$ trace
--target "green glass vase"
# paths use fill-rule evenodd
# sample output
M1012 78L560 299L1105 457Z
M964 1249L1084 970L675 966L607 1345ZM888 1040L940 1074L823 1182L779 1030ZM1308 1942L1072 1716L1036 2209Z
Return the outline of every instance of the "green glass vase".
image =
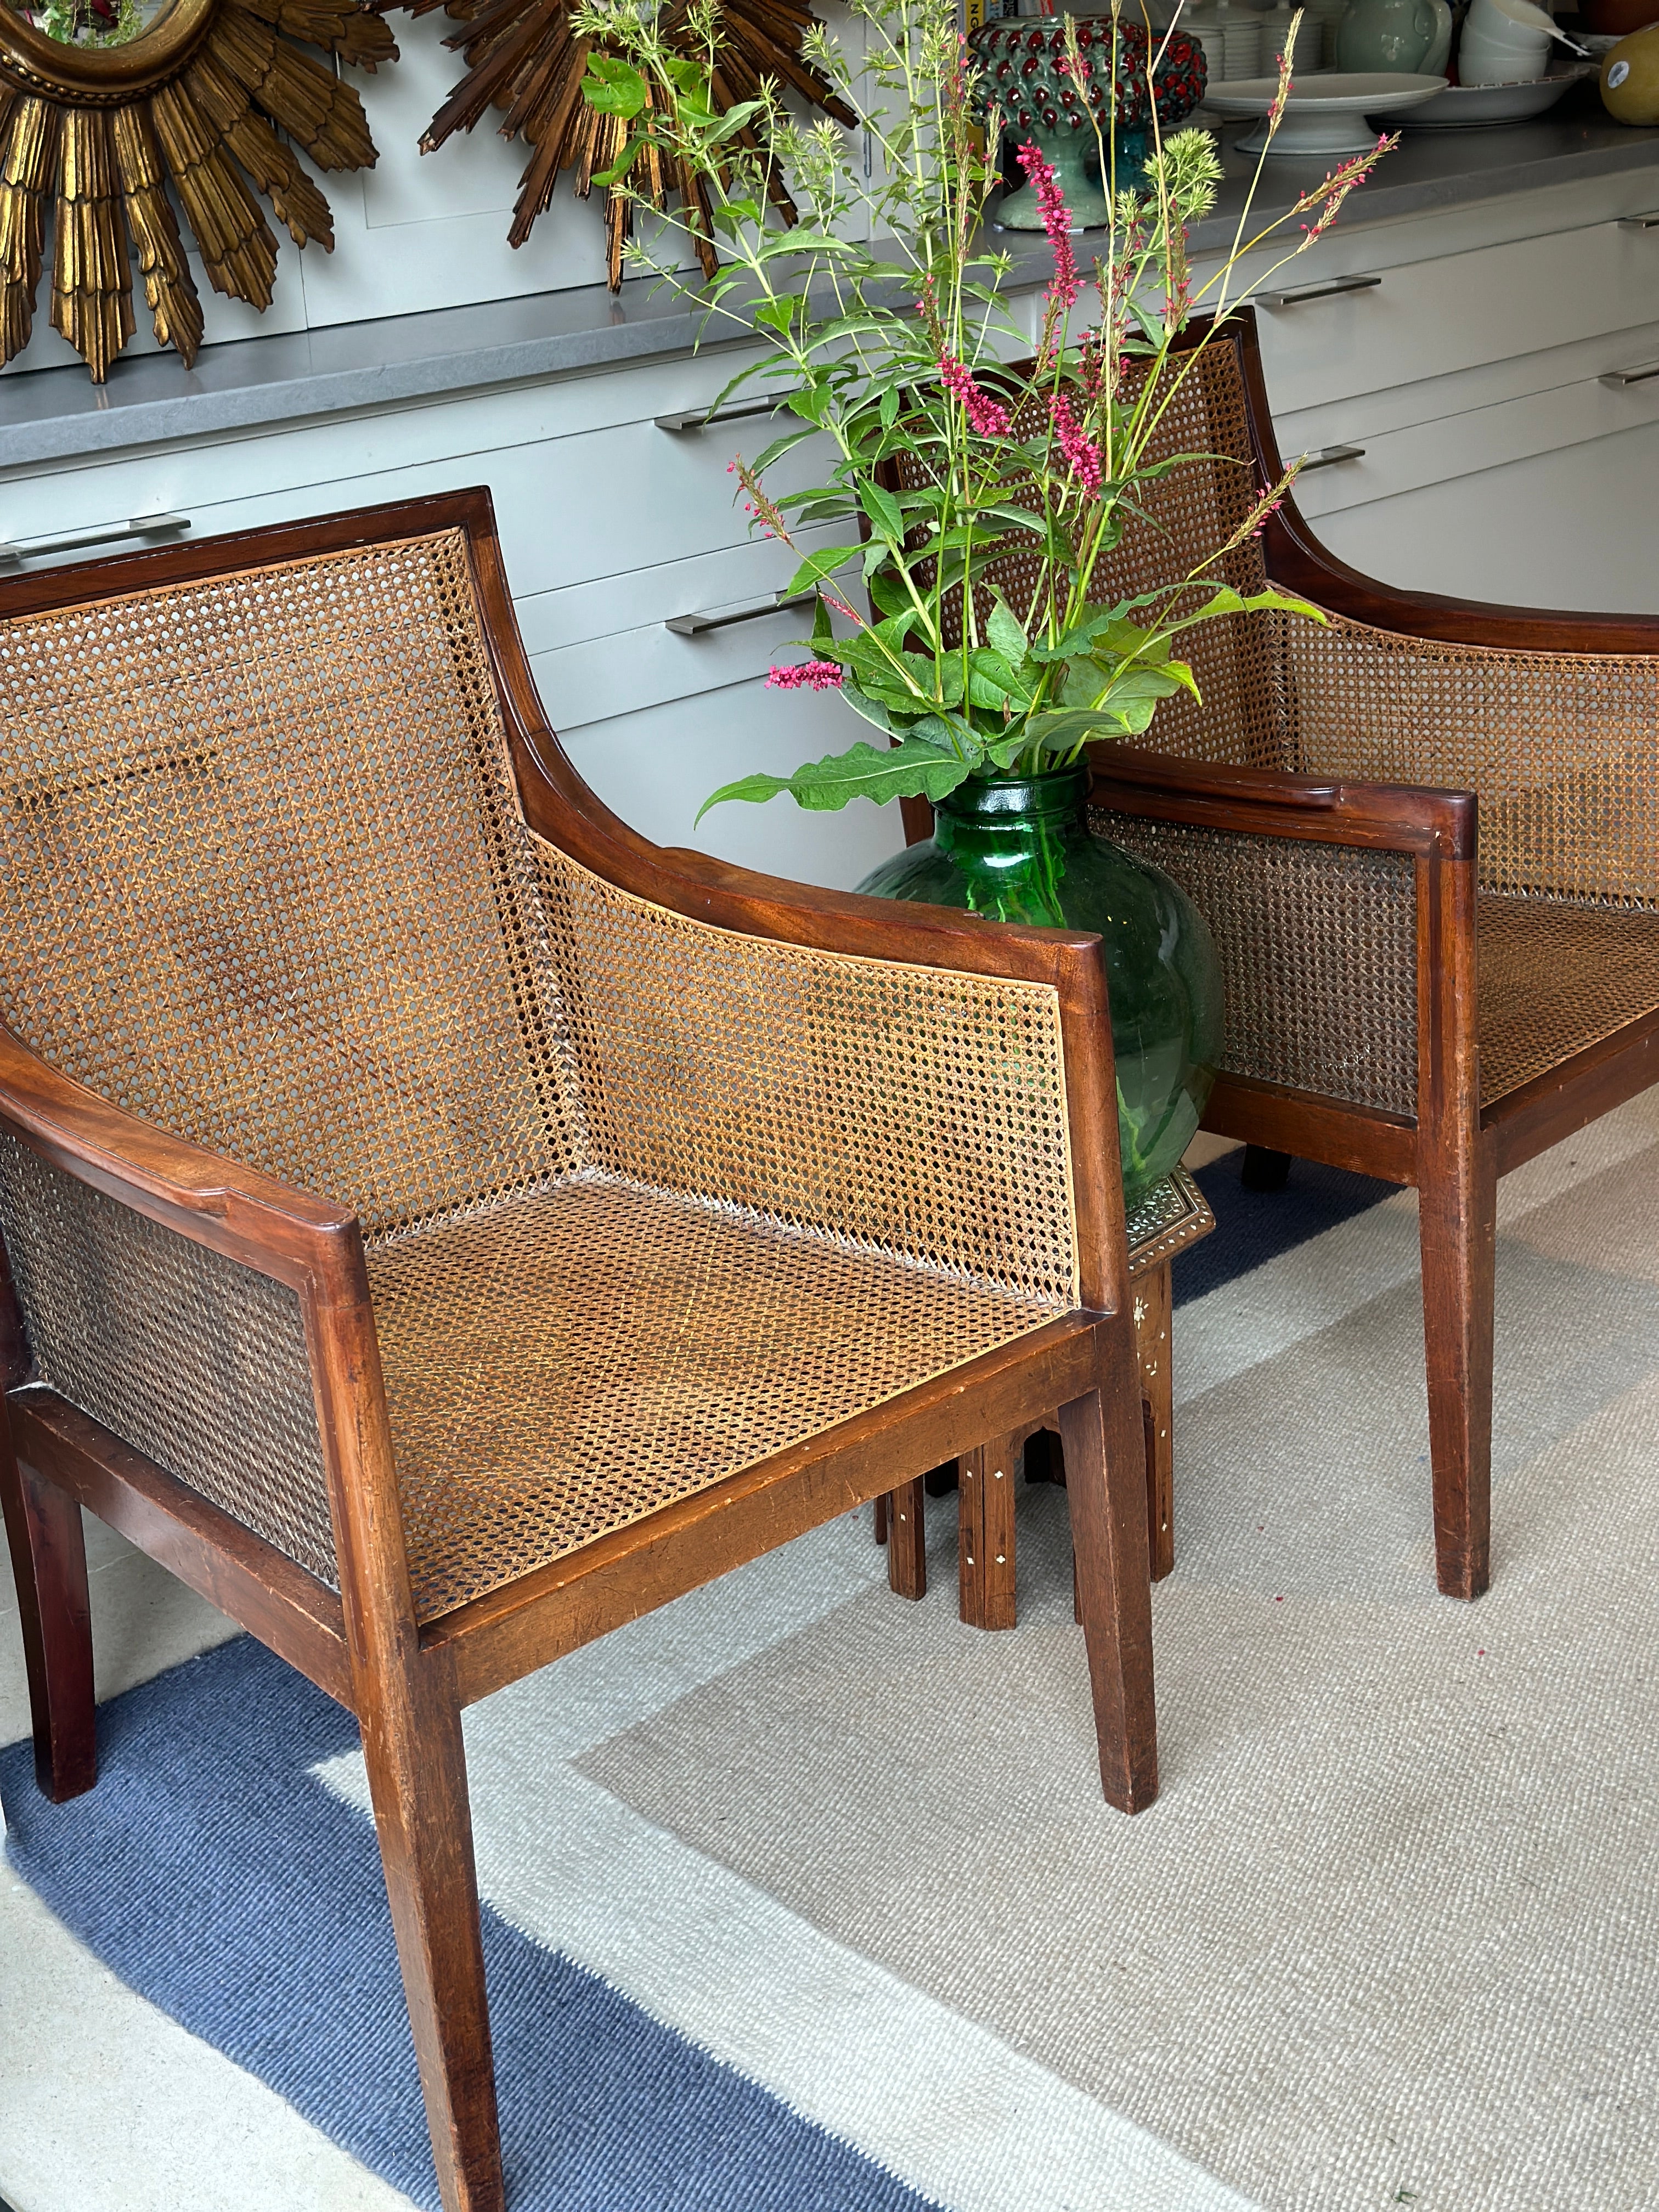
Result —
M1101 934L1108 970L1125 1195L1131 1207L1176 1165L1197 1129L1221 1048L1222 986L1218 959L1206 925L1189 899L1164 872L1090 832L1086 817L1088 771L1080 767L1028 776L971 777L935 807L935 836L883 862L859 887L866 894L975 911L998 921L1087 929Z

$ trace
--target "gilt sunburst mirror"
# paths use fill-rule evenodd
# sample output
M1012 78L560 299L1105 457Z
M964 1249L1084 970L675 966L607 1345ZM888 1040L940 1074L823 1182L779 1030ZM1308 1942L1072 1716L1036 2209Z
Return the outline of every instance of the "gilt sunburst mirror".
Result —
M203 335L203 313L178 216L181 213L211 286L263 310L272 299L278 246L257 193L298 245L333 243L329 204L295 155L296 145L323 171L362 169L377 159L361 99L309 47L370 70L398 52L386 23L356 0L47 0L32 9L0 0L0 360L10 362L30 339L42 273L48 211L52 213L51 319L100 383L135 328L131 267L137 262L158 343L192 363Z

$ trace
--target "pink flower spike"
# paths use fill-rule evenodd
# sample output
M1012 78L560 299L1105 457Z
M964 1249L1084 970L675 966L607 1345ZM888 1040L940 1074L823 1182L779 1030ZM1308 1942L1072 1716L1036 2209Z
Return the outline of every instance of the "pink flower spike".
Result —
M1047 292L1051 305L1060 312L1070 308L1082 289L1070 241L1072 217L1054 169L1035 143L1028 142L1018 149L1018 160L1036 195L1054 261L1054 275Z
M1006 437L1012 430L1012 419L1007 410L981 389L964 364L947 352L940 355L939 371L941 382L963 404L970 427L979 435L988 438Z
M1089 498L1099 496L1103 475L1103 462L1099 448L1088 440L1073 416L1068 398L1062 392L1051 395L1048 403L1050 415L1061 451L1073 478Z
M815 660L789 667L773 666L769 671L767 680L768 687L785 690L808 690L817 692L840 690L843 680L842 671L836 663Z

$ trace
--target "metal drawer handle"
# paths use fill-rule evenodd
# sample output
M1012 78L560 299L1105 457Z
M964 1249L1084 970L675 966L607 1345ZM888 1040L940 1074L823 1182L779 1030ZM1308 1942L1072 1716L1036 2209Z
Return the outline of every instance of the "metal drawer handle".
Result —
M1277 293L1258 295L1263 304L1278 308L1283 308L1365 289L1379 289L1383 281L1380 275L1356 275L1339 277L1322 283L1306 286Z
M1659 377L1659 361L1653 361L1610 371L1601 374L1598 380L1604 386L1616 389L1625 387Z
M1625 229L1639 232L1645 232L1659 228L1659 210L1636 215L1619 219L1619 227Z
M12 566L31 559L131 538L140 538L185 532L192 527L189 517L180 514L163 514L136 517L86 529L12 543L0 542L0 565Z
M692 612L665 618L664 628L678 635L695 637L730 626L769 617L781 612L811 605L817 595L810 591L789 596L780 591L753 603L718 612Z
M775 414L785 405L782 398L775 397L738 403L711 411L699 407L653 417L656 428L674 434L697 431L714 424Z
M1361 445L1340 444L1312 452L1302 463L1298 475L1304 476L1310 471L1364 458L1366 449Z

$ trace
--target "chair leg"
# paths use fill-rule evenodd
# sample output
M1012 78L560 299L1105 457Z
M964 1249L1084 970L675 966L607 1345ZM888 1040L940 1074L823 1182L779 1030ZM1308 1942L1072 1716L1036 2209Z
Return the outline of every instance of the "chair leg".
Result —
M1165 1577L1173 1569L1173 1392L1170 1343L1172 1308L1170 1268L1167 1261L1148 1271L1134 1283L1133 1312L1137 1358L1139 1369L1146 1474L1146 1493L1152 1577L1155 1581Z
M1077 1582L1090 1668L1103 1784L1108 1801L1126 1812L1139 1811L1154 1801L1158 1784L1144 1443L1131 1322L1127 1315L1103 1325L1102 1388L1060 1408L1060 1424L1066 1456Z
M1286 1185L1291 1155L1254 1145L1246 1145L1241 1169L1241 1185L1249 1191L1268 1193L1282 1190Z
M927 1592L924 1510L925 1494L922 1479L919 1477L890 1492L888 1547L889 1583L893 1593L919 1601Z
M495 2082L460 1714L443 1662L419 1657L374 1709L360 1714L366 1763L444 2212L502 2212L504 2196Z
M81 1508L68 1494L15 1461L0 1408L0 1488L19 1601L39 1788L52 1802L62 1803L91 1789L96 1778L95 1709L88 1583Z
M1443 1594L1473 1600L1487 1589L1490 1576L1490 1488L1492 1405L1496 1184L1495 1153L1489 1140L1477 1140L1451 1173L1425 1174L1419 1188L1419 1221L1437 1583Z
M890 1511L890 1502L887 1494L878 1494L872 1502L874 1541L878 1547L887 1543Z
M964 1623L986 1629L1012 1629L1016 1624L1015 1499L1021 1431L990 1439L959 1462L959 1577L960 1616Z

